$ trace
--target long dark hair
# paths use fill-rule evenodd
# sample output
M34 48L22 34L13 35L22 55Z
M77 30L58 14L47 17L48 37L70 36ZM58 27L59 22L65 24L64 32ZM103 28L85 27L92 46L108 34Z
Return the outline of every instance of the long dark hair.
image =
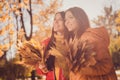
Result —
M90 27L90 25L88 17L84 10L78 7L74 7L72 8L67 9L69 10L65 10L67 11L65 12L70 11L78 22L79 24L79 30L78 28L75 35L78 37L80 37L85 30Z
M52 28L52 33L50 38L50 42L49 40L48 44L45 49L44 53L44 57L46 57L48 54L49 49L50 50L52 46L55 46L54 42L56 41L55 37L53 36L57 33L53 31L55 30ZM50 55L49 58L48 58L46 63L47 65L48 70L52 70L50 69L54 68L54 64L55 60L54 62L55 59L52 58L56 58L54 56ZM68 40L68 36L69 38L68 34L69 34L67 29L68 28L64 27L64 31L63 35L66 40ZM57 16L55 15L60 14L64 21L65 15L66 14L62 11L63 12L59 12L54 15ZM65 25L64 24L64 26L65 26Z

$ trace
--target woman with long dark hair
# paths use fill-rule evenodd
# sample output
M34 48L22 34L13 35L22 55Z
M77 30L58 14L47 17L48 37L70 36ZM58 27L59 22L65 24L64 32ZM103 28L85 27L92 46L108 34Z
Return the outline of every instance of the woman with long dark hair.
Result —
M90 28L90 25L89 20L87 15L84 11L84 10L78 7L75 7L68 9L65 14L65 25L67 28L72 34L73 35L70 35L73 39L76 38L80 40L81 42L85 42L86 41L88 43L87 46L90 45L92 45L92 51L95 52L95 56L93 56L90 60L86 62L85 59L83 60L86 64L83 66L80 64L75 65L77 66L81 65L81 67L75 71L71 70L70 73L69 78L70 76L70 80L117 80L117 79L114 68L111 57L109 53L109 49L108 48L110 40L109 41L109 36L106 29L104 27L94 28ZM83 53L88 56L93 53L87 52L89 53ZM73 61L73 62L77 62L78 61L73 57L74 58L72 59L77 61ZM81 55L78 51L77 53L79 53Z
M53 24L52 33L51 37L43 41L43 42L41 43L45 45L44 56L44 57L48 56L47 61L46 59L46 64L48 71L47 73L42 72L42 69L37 68L37 74L41 74L39 75L44 74L46 76L46 80L65 80L65 78L63 74L63 70L61 68L57 68L57 69L56 71L55 62L55 56L54 56L50 54L49 55L49 51L51 48L52 47L56 45L54 44L56 40L55 35L63 36L67 41L68 37L68 35L67 37L68 32L67 28L66 28L64 23L65 21L64 22L65 14L64 12L59 12L55 14L55 16Z

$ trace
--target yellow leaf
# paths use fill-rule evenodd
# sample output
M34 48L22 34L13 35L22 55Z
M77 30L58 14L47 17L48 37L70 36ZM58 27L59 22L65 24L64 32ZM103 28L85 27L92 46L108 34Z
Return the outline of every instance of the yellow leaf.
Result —
M5 3L1 1L0 4L0 11L2 11L2 9L4 4Z
M4 44L4 45L0 45L1 46L2 46L1 49L1 50L5 51L9 49L9 44Z
M116 27L119 33L120 31L120 26L118 27Z
M3 29L1 30L0 31L0 35L3 35L5 32L5 30Z
M0 45L0 50L1 50L5 51L9 49L9 47L14 43L12 42L8 43L7 43L3 45Z
M41 0L40 0L37 2L41 5L43 5L43 1Z
M7 13L5 16L4 14L1 18L0 16L0 22L5 22L9 17L9 15Z
M8 24L7 26L6 24L5 30L10 30L13 26L13 24Z
M18 10L16 10L15 13L16 15L20 15L20 11Z
M22 2L20 3L19 3L18 7L21 8L23 8L25 4Z
M2 49L2 45L0 45L0 51Z
M1 49L0 52L0 58L4 53Z
M115 22L118 24L120 24L120 18L119 17L115 19Z
M24 0L24 3L27 4L29 3L29 0Z
M118 13L118 17L120 18L120 10Z

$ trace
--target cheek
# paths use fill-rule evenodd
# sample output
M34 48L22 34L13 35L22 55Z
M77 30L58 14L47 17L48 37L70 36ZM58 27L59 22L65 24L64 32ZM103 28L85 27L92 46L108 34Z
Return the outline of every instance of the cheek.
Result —
M60 21L59 25L62 29L63 28L65 23L61 22Z
M58 29L56 25L53 26L54 31L58 31L56 30Z
M53 27L54 31L57 31L58 27L57 23L54 23Z
M76 21L75 19L71 21L71 23L73 28L77 28L79 26L79 22L78 24L77 19Z
M68 29L69 24L68 26L68 21L65 21L65 25Z
M76 22L76 28L79 29L80 24Z
M54 27L54 31L57 32L58 30L58 28L56 27Z
M65 25L64 24L63 22L59 22L58 25L59 28L61 28Z

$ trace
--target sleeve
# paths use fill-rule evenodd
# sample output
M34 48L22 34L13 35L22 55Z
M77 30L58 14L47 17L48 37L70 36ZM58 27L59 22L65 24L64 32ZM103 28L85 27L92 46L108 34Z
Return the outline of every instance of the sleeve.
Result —
M97 76L107 74L111 71L112 67L113 69L112 59L109 53L108 47L106 47L106 46L103 42L102 44L102 40L91 37L90 39L89 37L90 44L91 42L94 46L95 51L96 55L95 57L96 63L95 65L89 66L85 66L80 69L80 73L85 75L92 76Z
M113 66L110 64L112 64L109 58L101 58L101 60L97 61L97 63L93 66L85 67L81 68L80 73L86 75L91 76L95 76L107 74L110 72Z

